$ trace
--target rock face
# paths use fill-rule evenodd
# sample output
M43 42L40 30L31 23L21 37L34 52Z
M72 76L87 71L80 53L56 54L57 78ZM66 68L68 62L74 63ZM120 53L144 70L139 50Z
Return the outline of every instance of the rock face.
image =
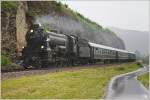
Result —
M25 37L26 33L28 30L28 29L26 21L26 17L27 7L27 3L25 2L18 2L18 5L16 17L16 35L17 39L16 37L17 43L17 47L18 53L20 53L22 49L22 46L23 48L26 44Z
M89 40L92 42L98 43L109 46L122 49L126 49L125 48L123 41L119 38L111 31L109 29L105 29L103 28L99 25L86 18L80 14L71 10L71 9L66 6L68 5L62 5L62 4L55 1L32 1L24 2L26 1L15 2L16 6L10 9L5 5L4 7L4 4L9 2L10 4L10 1L7 2L3 1L2 4L2 13L1 11L2 19L2 25L1 23L2 31L2 53L5 53L9 55L19 53L22 49L22 47L26 45L25 39L25 35L27 31L33 23L37 22L42 24L43 25L45 29L56 29L60 31L61 33L70 34L76 35Z
M12 56L16 53L17 50L16 45L16 7L10 8L5 8L5 6L3 7L2 5L1 14L1 37L2 35L1 43L2 45L1 46L2 54L4 54ZM2 4L3 6L3 3Z

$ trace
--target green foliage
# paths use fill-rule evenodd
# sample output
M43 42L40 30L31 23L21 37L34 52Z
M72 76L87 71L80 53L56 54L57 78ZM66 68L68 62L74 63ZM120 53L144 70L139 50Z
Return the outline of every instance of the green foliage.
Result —
M93 21L88 18L87 18L81 14L77 12L72 10L72 9L68 7L69 6L60 2L62 1L45 1L38 3L40 2L35 2L37 3L33 2L33 3L28 1L29 2L28 4L28 8L30 9L27 13L28 15L33 17L39 15L47 15L51 12L55 12L53 13L60 16L64 16L72 19L77 21L82 24L85 28L85 29L89 29L86 31L89 31L89 33L102 31L101 32L105 31L105 30L102 26L97 23ZM38 6L31 6L35 3Z
M63 12L65 7L60 1L58 2L52 1L55 2L56 5L54 10L58 13L62 13Z
M21 67L16 64L12 62L11 58L5 55L1 55L1 69L2 71L6 70L4 71L8 70L6 71L10 70L8 71L16 69L21 69Z
M66 14L76 20L81 21L81 24L83 21L84 25L87 25L88 24L90 27L91 28L95 27L93 28L97 29L96 28L102 29L102 26L101 26L95 22L90 20L91 19L89 19L85 17L81 14L77 12L72 10L72 9L67 6L69 5L63 4L61 2L57 2L56 5L58 6L54 9L57 11L62 12L65 14ZM84 23L88 23L86 24Z
M60 15L58 16L63 16L68 17L79 22L80 23L90 31L92 32L97 31L97 32L100 31L105 31L105 29L103 29L103 27L97 23L93 21L88 18L87 18L81 14L77 12L72 10L72 9L67 6L69 5L63 4L59 1L44 1L40 3L39 4L38 2L36 7L32 7L32 3L33 2L29 3L29 7L30 11L27 12L28 15L33 16L41 15L45 15L49 14L49 10L50 11L56 12L54 13ZM110 29L109 32L111 32Z
M116 70L120 71L124 71L126 69L123 67L117 67Z
M109 82L112 77L121 74L133 71L139 68L136 64L120 64L122 65L117 65L105 66L101 66L95 65L97 66L91 66L90 68L77 70L73 71L61 71L53 73L51 73L43 75L37 75L20 77L20 78L6 80L2 81L2 98L9 99L7 98L20 99L18 98L24 99L22 98L29 99L52 99L71 99L75 98L82 99L96 99L103 98ZM118 70L118 68L120 69L122 70Z
M66 4L63 5L67 8L68 8L68 5Z
M110 29L106 28L105 30L106 32L110 32L111 34L112 31Z
M137 80L141 81L146 88L149 88L149 73L147 73L143 75L137 78L139 79Z
M91 19L89 19L85 17L81 14L77 12L76 11L77 17L78 15L80 20L80 18L84 20L95 27L99 27L97 28L102 29L102 26L101 26L95 22L90 20Z
M59 2L57 3L56 3L58 7L61 7L63 5L61 4L63 3Z
M44 29L45 33L48 29L49 32L51 29L49 24L45 24L43 25Z
M9 57L5 55L1 55L1 66L7 66L11 64L11 60L10 57Z
M5 66L1 66L1 70L4 71L9 71L18 69L22 69L22 67L14 63L10 63L10 65Z
M17 5L16 1L2 1L1 3L1 7L4 8L8 9L12 9L17 7Z

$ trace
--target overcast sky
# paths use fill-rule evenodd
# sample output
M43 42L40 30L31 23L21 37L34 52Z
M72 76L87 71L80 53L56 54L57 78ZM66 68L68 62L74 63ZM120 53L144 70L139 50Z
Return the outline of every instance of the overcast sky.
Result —
M121 1L115 0L117 1L109 1L111 0L105 1L84 1L77 1L73 0L75 1L64 1L62 2L68 4L69 7L85 16L94 21L98 23L104 27L114 26L115 27L126 29L136 30L147 31L149 30L149 1Z

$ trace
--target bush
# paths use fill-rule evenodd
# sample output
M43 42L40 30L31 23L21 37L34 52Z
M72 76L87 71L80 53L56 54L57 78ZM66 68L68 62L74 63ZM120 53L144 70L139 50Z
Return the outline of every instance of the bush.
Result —
M16 64L11 61L10 57L9 57L5 55L1 55L1 70L4 71L8 71L17 69L21 69L23 67L20 67L20 66Z
M67 4L63 5L67 8L68 8L68 5Z
M1 69L3 71L11 71L16 69L20 69L23 68L14 63L10 63L12 64L6 66L2 66Z
M126 69L123 67L116 67L116 70L120 71L124 71Z
M2 55L1 56L1 66L7 66L11 64L11 60L8 56Z
M137 62L136 60L136 64L141 67L142 67L143 61L142 60L138 60Z
M50 31L51 29L49 24L44 24L43 27L44 27L44 31L48 31L46 30Z
M16 8L17 7L17 3L14 1L2 1L1 5L3 9L4 8L9 9Z

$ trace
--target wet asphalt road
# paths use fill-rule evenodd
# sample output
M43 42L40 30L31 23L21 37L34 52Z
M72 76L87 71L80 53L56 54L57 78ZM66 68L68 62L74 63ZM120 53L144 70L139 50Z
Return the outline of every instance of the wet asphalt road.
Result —
M114 77L111 81L109 85L109 86L106 98L105 100L113 100L111 99L118 100L149 100L149 91L137 80L137 76L139 76L143 74L148 72L149 71L149 67L147 66L144 67L136 71L121 75Z

